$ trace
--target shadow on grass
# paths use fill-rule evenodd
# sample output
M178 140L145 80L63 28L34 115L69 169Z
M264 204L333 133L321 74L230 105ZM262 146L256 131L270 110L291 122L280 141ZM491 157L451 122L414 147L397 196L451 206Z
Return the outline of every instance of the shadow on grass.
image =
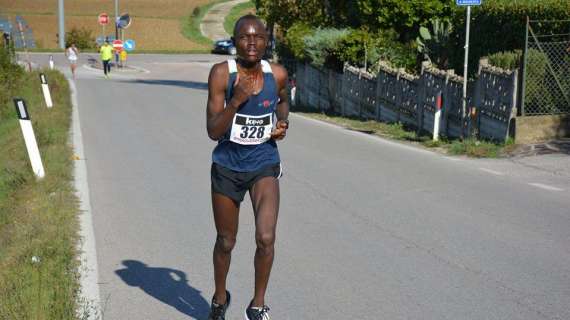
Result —
M180 312L195 319L204 319L208 316L209 310L209 302L202 296L200 291L189 285L187 277L185 273L179 270L159 267L150 267L140 261L132 260L124 260L122 262L125 268L114 271L127 285L139 288L152 297L166 304L171 306Z

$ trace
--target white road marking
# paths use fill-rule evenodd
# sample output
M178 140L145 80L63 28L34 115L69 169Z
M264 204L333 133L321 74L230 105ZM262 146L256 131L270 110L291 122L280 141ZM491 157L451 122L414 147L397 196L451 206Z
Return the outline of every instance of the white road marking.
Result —
M75 82L68 78L71 94L72 108L72 136L74 152L77 157L74 162L74 167L75 185L80 203L80 211L79 215L80 223L80 234L81 238L79 242L81 257L80 256L81 265L79 269L81 287L78 302L79 306L78 315L88 314L87 319L92 320L99 319L100 311L100 298L98 280L98 268L95 241L95 237L92 219L92 210L90 202L87 174L78 109L77 98L77 93Z
M551 191L555 191L560 192L565 190L563 189L547 185L540 183L528 183L528 185L529 185L546 190Z
M505 174L501 172L490 169L484 168L479 168L479 170L495 175L500 176L504 176Z

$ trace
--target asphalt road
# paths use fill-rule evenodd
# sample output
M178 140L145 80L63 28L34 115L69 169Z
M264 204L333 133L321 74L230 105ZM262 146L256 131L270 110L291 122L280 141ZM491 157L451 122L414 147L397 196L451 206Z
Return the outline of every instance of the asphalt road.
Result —
M319 319L529 319L570 319L570 175L566 172L549 171L535 164L541 161L473 160L445 156L293 115L287 139L279 144L285 173L281 181L282 197L275 262L267 299L274 319L308 320ZM96 70L80 67L76 83L98 258L100 290L104 319L205 319L213 290L211 252L215 237L210 200L209 172L211 151L215 144L207 138L205 124L206 79L211 63L226 57L203 55L132 55L131 64L146 69L148 73L113 73L108 81ZM254 240L251 204L247 200L242 206L240 229L228 282L234 300L227 319L243 319L243 309L252 297ZM47 55L34 55L35 62L46 64ZM568 163L567 154L553 161Z

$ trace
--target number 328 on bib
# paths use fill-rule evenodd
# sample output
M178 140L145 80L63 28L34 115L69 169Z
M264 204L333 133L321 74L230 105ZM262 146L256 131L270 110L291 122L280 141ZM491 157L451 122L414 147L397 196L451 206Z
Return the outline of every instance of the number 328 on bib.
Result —
M244 145L255 145L263 143L267 141L271 138L271 132L273 128L273 115L272 113L259 116L256 116L237 114L234 117L231 130L230 141Z

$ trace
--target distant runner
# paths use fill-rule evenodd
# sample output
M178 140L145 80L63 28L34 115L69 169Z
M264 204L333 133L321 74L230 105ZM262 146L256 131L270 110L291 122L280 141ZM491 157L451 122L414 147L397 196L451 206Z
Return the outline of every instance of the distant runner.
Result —
M253 298L245 311L245 320L269 320L269 310L264 299L274 258L274 247L279 204L279 178L283 175L276 141L284 139L289 125L288 117L289 107L287 96L287 72L282 66L262 60L268 44L268 34L266 28L259 18L253 15L245 15L235 23L233 40L237 50L237 61L233 59L214 65L210 72L208 83L209 93L207 108L207 129L209 137L219 142L213 151L211 173L212 203L217 236L213 252L215 291L208 320L225 320L225 313L231 302L230 292L226 288L226 280L230 265L231 253L236 241L240 204L248 190L253 205L256 231L255 238L257 247L254 258L255 276L255 286Z
M70 64L70 68L72 73L73 78L75 78L75 71L76 69L79 52L80 51L76 48L75 44L71 44L65 51L65 54Z
M101 46L100 51L103 67L104 74L108 79L111 68L110 63L113 57L113 48L109 43L108 41L104 41L106 42Z

